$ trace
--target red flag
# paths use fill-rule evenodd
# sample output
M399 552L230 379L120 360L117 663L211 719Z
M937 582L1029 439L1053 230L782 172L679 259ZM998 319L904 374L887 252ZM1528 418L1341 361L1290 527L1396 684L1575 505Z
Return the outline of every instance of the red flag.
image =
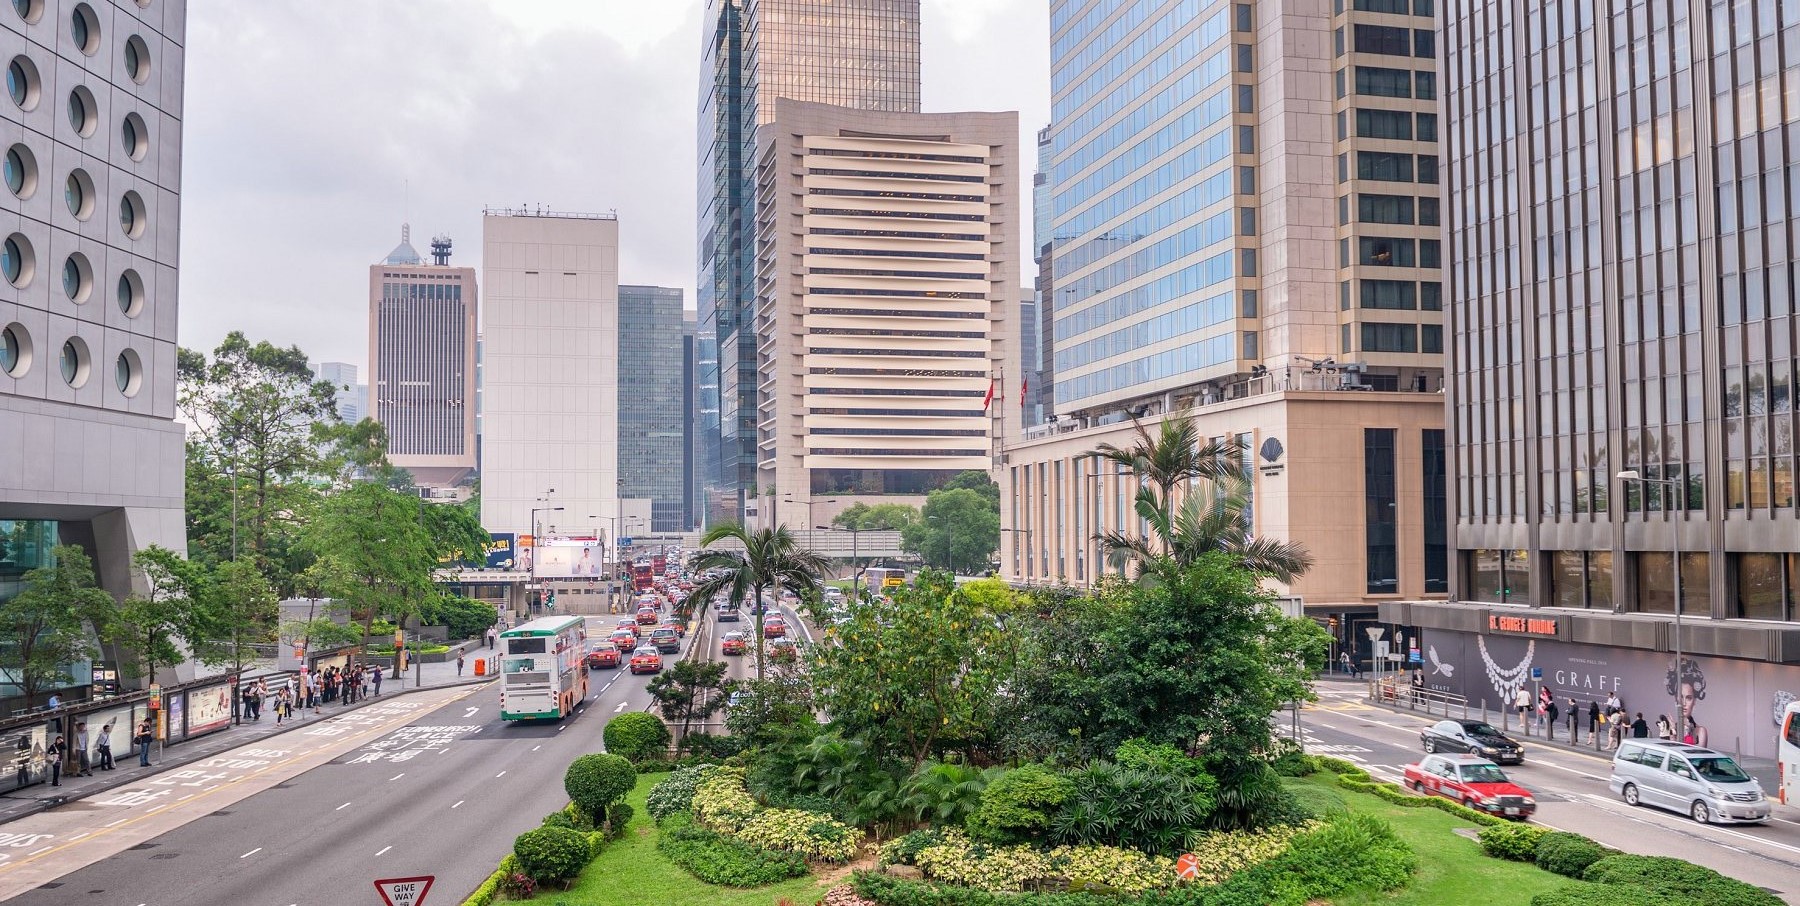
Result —
M988 410L994 398L996 385L994 379L990 379L990 385L984 397L983 406L984 413Z
M1021 411L1025 411L1028 381L1028 378L1022 376L1019 390L1020 404Z

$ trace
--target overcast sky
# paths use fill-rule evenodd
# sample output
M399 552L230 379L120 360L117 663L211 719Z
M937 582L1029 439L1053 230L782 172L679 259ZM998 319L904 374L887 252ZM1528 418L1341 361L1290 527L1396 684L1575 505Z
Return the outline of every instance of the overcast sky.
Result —
M282 345L297 344L315 361L346 361L367 369L367 268L398 244L401 221L411 220L415 246L426 253L430 236L447 232L456 243L452 263L479 267L481 207L529 205L571 211L617 211L621 225L621 281L682 287L692 308L695 247L695 125L701 0L337 0L259 0L252 2L193 2L189 7L185 110L180 335L181 345L209 350L232 328ZM922 0L924 110L1020 110L1023 172L1035 166L1035 132L1049 117L1047 0ZM1029 239L1028 192L1020 220Z

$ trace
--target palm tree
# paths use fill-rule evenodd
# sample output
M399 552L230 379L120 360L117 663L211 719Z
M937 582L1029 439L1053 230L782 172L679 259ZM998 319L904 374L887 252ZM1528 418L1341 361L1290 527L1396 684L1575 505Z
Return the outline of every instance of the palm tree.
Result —
M728 523L711 528L700 540L702 550L691 562L697 572L718 569L724 571L714 578L702 581L690 592L690 598L701 602L702 613L713 596L725 591L735 603L752 602L757 679L762 679L764 671L764 615L760 606L765 592L772 592L778 597L782 589L804 594L816 590L829 566L828 559L798 545L789 529L784 524L773 528L750 530L737 523ZM712 549L712 545L727 539L736 540L743 550Z
M1118 464L1123 471L1136 475L1143 484L1135 495L1134 510L1150 527L1149 537L1132 536L1117 530L1096 534L1115 566L1137 558L1151 575L1161 566L1184 571L1208 553L1221 552L1232 556L1246 569L1290 584L1312 566L1313 558L1300 543L1254 538L1243 523L1249 504L1249 480L1242 469L1244 446L1235 439L1201 441L1199 431L1190 416L1165 417L1155 435L1141 424L1135 424L1139 440L1127 450L1103 443L1092 454ZM1197 480L1208 485L1205 493L1196 493L1191 484Z

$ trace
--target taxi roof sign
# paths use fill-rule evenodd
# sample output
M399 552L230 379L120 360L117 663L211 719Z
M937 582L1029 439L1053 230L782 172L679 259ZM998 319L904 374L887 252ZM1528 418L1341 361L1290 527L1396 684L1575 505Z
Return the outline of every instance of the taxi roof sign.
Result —
M422 906L426 896L434 881L436 876L420 876L404 878L375 880L374 884L387 906Z

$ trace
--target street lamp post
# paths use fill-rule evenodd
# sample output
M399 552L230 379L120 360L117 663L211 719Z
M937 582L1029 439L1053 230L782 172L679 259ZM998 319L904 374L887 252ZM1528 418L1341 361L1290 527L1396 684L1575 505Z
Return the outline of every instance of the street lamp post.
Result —
M532 508L530 513L533 532L532 538L534 553L531 564L530 575L532 584L536 584L536 573L538 558L536 550L539 546L541 532L537 515L542 512L549 512L562 511L566 508L560 506L542 507Z
M1672 550L1674 609L1673 632L1674 675L1673 691L1676 720L1681 724L1675 728L1675 738L1680 739L1686 735L1687 716L1682 709L1682 680L1683 672L1681 638L1683 599L1680 562L1681 552L1680 521L1674 525ZM1684 479L1664 478L1647 478L1635 469L1620 470L1615 476L1623 483L1636 481L1641 485L1654 484L1663 485L1669 489L1669 505L1672 509L1677 493L1685 497ZM1685 513L1686 501L1682 498L1680 510Z

